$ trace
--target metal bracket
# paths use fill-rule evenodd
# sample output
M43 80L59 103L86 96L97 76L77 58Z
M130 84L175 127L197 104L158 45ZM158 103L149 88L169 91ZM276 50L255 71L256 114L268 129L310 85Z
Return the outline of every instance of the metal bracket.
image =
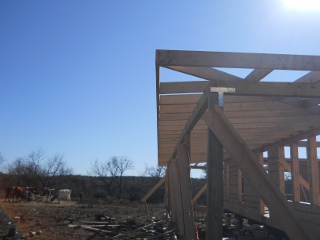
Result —
M214 92L225 93L233 93L235 92L235 88L218 87L210 87L210 92Z
M224 96L223 98L224 93L233 93L235 92L235 88L218 87L210 87L210 91L211 93L214 92L219 94L219 106L222 107L224 106Z

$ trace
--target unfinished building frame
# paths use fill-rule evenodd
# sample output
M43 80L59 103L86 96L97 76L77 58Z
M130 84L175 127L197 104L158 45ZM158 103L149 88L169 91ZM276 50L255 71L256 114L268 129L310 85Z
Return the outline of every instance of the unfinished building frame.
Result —
M194 51L156 50L156 85L158 141L158 166L167 166L167 174L156 187L165 181L166 185L166 205L181 239L196 239L193 215L197 198L205 191L207 195L207 212L206 233L207 239L222 239L222 213L226 210L282 230L292 239L320 239L319 227L320 223L319 171L320 99L320 56ZM207 182L196 196L191 196L190 183L190 168L196 167L200 163L205 163L207 170ZM160 74L162 68L186 74L186 81L161 81ZM291 80L272 79L272 74L280 71L288 73L302 73L300 77ZM285 177L290 175L293 183L293 193L289 202L285 190ZM244 78L229 72L244 69L249 72ZM154 190L153 188L142 201L147 199ZM192 81L188 81L187 77L192 77Z

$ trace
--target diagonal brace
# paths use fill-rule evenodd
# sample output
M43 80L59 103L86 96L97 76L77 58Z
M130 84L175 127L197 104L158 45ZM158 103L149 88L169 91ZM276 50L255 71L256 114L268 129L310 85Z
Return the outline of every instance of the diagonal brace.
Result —
M266 173L256 157L238 133L234 128L218 105L216 105L211 109L204 113L202 117L209 127L219 140L223 146L229 153L234 160L235 160L239 167L267 205L269 209L278 222L283 224L284 229L287 234L292 240L307 239L311 239L308 232L304 229L301 223L297 217L293 209L288 204L281 192L281 191L271 184Z

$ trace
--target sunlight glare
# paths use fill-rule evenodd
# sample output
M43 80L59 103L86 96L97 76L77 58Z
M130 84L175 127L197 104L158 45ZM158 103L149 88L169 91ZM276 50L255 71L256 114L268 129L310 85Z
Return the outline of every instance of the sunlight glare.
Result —
M284 3L286 7L298 10L320 10L320 0L283 0Z

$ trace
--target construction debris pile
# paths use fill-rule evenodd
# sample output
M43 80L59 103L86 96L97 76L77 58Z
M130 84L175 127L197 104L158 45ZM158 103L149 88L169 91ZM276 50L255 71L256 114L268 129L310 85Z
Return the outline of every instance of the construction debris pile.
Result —
M95 217L95 221L83 221L79 224L69 224L68 227L71 228L79 228L95 233L89 238L92 239L134 239L159 239L161 236L161 239L171 239L171 237L174 232L168 225L165 212L161 211L150 215L145 215L133 218L129 218L123 221L117 223L114 218L98 214Z

